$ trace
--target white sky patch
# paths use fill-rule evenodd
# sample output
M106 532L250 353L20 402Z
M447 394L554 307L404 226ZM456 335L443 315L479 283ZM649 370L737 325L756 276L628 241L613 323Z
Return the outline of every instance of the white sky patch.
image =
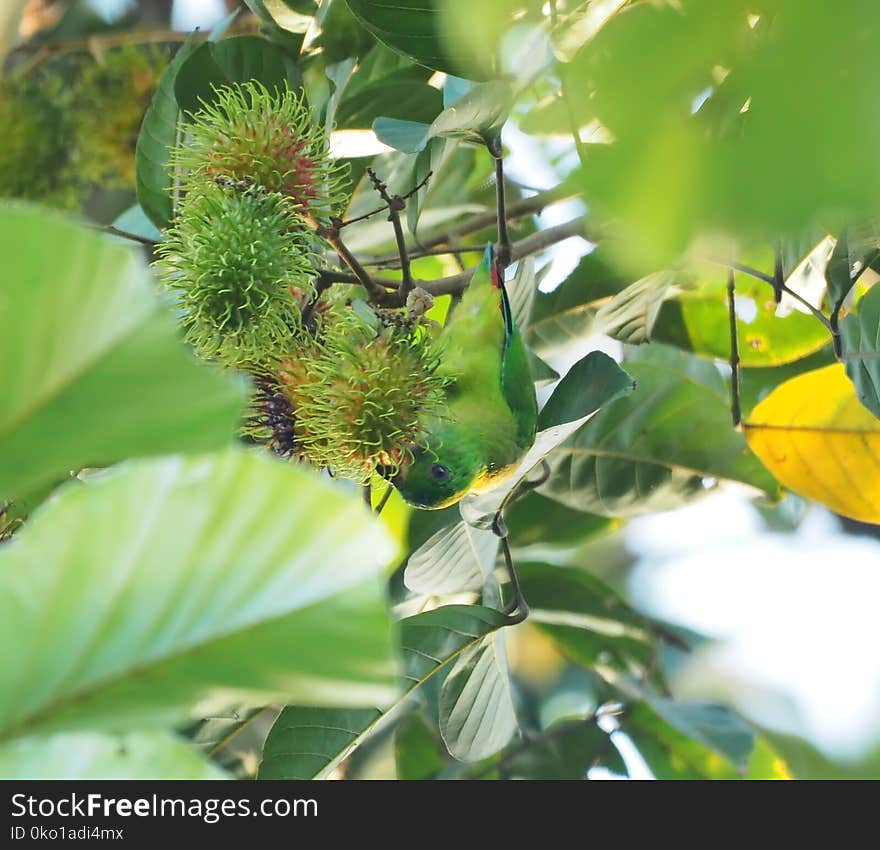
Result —
M87 6L107 21L114 22L130 11L137 5L135 0L88 0Z
M735 311L736 317L744 323L748 324L755 320L758 314L758 306L753 298L735 293Z
M334 130L330 135L329 157L334 158L353 158L370 156L393 151L393 149L380 141L372 130L358 129Z
M875 613L880 589L880 541L841 534L833 517L821 508L811 507L798 533L769 533L742 494L723 491L684 509L634 520L627 528L627 542L640 558L629 585L635 602L641 607L670 622L681 624L718 641L687 660L672 682L678 696L726 701L761 724L805 737L834 757L855 757L880 739L880 620Z
M178 31L188 32L196 29L207 30L226 16L227 12L223 0L175 0L171 20L172 28Z

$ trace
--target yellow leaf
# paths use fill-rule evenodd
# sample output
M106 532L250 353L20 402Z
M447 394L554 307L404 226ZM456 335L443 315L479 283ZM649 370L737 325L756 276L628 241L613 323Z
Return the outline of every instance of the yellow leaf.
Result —
M863 522L880 523L880 421L860 403L841 363L805 373L780 385L754 409L743 430L750 447L772 474L789 489L824 505L837 513Z

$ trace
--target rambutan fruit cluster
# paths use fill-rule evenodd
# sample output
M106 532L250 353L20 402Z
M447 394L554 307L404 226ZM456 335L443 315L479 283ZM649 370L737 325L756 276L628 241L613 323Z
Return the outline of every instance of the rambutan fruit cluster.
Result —
M186 337L202 356L251 373L257 386L252 413L242 429L245 437L268 444L276 453L332 469L338 475L367 482L377 468L395 469L421 436L419 423L429 414L436 414L443 401L444 382L436 374L436 357L425 320L379 310L338 287L319 293L314 283L328 247L321 239L322 228L345 207L345 173L327 154L327 134L315 122L302 96L289 90L271 91L254 82L217 89L213 101L191 115L182 143L174 152L173 163L182 180L176 215L159 250L159 275L175 296Z
M424 323L389 320L361 301L348 302L338 297L327 305L315 337L279 364L277 385L284 397L288 399L295 416L295 449L315 466L331 468L338 475L367 482L379 466L386 472L397 470L414 445L422 442L421 423L426 415L438 415L444 401L444 381L436 375L437 355Z
M265 364L288 352L292 339L298 334L303 300L311 295L314 270L311 259L313 249L306 230L296 225L294 204L288 197L256 185L209 182L186 195L174 225L156 251L163 260L160 267L163 278L175 293L186 337L203 357L240 367Z
M189 184L219 178L258 184L268 190L286 195L297 205L301 216L322 220L339 212L347 200L341 187L345 182L346 169L328 157L325 133L315 123L302 95L289 90L270 90L258 83L252 82L241 85L221 88L216 91L216 100L205 104L193 117L185 143L176 150L176 166L186 175Z

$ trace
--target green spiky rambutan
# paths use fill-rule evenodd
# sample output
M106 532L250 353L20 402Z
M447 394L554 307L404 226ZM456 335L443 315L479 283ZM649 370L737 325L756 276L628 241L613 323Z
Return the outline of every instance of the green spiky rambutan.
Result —
M315 124L303 97L288 89L271 91L255 82L216 89L217 99L192 115L186 143L177 148L176 163L190 185L225 177L237 181L256 184L289 197L303 212L318 220L338 213L347 199L342 189L345 181L345 167L329 159L324 131Z
M305 457L314 466L331 468L336 474L359 481L368 481L378 466L393 470L400 465L413 445L422 442L420 423L426 416L439 413L444 401L444 380L436 375L437 353L423 325L418 322L385 323L361 301L352 305L339 301L323 314L316 337L299 347L278 370L278 387L289 401L293 422L293 437L289 453Z
M168 51L158 46L127 45L110 51L98 60L90 59L81 68L74 86L71 109L71 119L75 165L82 179L107 189L132 187L135 180L135 149L140 126L168 60Z
M0 163L0 197L27 199L66 209L76 206L78 195L77 186L70 168L71 148L69 141L68 113L65 108L65 91L60 78L52 74L45 74L32 78L23 75L9 76L0 90Z
M182 201L175 221L159 248L158 274L176 296L186 337L203 357L217 360L229 366L247 368L270 363L289 353L293 339L301 330L301 307L311 297L315 272L311 262L309 234L295 216L293 204L288 197L253 186L243 187L225 183L208 183L195 191L190 191Z

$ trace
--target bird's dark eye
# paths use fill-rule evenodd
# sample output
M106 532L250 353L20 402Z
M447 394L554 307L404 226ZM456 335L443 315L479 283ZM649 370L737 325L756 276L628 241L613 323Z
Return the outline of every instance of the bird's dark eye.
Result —
M432 479L437 482L444 482L450 477L450 470L442 464L433 464L430 468L429 474Z

